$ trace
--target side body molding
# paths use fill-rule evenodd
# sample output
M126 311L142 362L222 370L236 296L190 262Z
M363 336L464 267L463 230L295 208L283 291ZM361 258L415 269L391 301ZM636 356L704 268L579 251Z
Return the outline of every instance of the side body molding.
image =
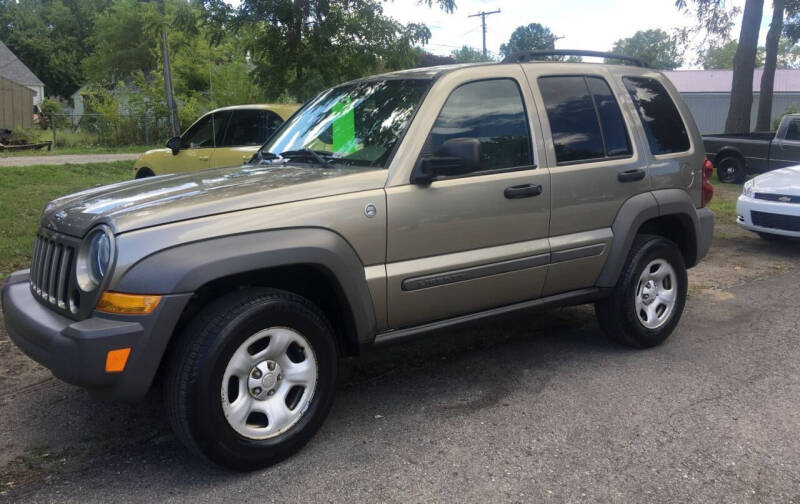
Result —
M114 290L133 293L190 293L209 282L232 275L291 265L309 265L317 268L336 282L341 287L341 293L348 304L358 343L371 342L376 333L376 318L369 289L366 282L364 266L352 247L339 235L331 231L319 228L295 228L234 235L189 243L153 253L133 265L115 285Z
M673 215L679 218L689 240L687 263L687 267L692 267L707 253L713 231L713 214L706 209L696 209L688 193L680 189L663 189L636 195L625 202L620 209L612 225L614 237L608 259L596 283L597 287L611 287L615 286L636 235L642 224L651 219L661 216ZM702 212L702 223L699 216Z

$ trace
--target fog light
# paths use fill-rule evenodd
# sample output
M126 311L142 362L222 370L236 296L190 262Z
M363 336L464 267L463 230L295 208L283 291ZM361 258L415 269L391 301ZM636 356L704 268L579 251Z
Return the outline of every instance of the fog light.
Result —
M127 294L108 291L104 291L95 308L98 311L117 314L149 314L157 307L162 296L154 295Z
M105 366L105 371L108 373L122 372L125 368L131 349L130 347L129 347L108 351Z

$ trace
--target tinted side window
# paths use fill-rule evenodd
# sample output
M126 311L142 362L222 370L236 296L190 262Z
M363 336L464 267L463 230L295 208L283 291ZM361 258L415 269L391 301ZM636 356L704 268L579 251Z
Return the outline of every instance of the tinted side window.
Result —
M272 131L271 122L267 111L259 110L235 110L233 114L224 139L222 146L255 146L263 144L269 137Z
M796 120L792 120L789 125L785 137L786 140L796 141L800 141L800 121Z
M556 153L557 163L604 158L604 146L597 113L584 76L554 76L538 78L539 86L547 112Z
M532 144L521 93L516 83L510 79L494 79L465 84L457 88L450 94L433 127L426 143L426 152L435 155L445 141L458 138L477 138L481 145L481 162L478 171L494 170L532 165Z
M624 77L623 80L635 104L647 136L651 151L655 155L687 151L691 147L685 126L675 105L664 87L656 79L635 77Z
M196 123L182 136L181 145L182 148L205 148L214 146L214 125L212 121L212 115L209 114L201 119Z
M628 155L632 153L631 146L624 120L613 93L605 80L600 77L587 77L586 81L594 99L601 125L607 156L611 157Z

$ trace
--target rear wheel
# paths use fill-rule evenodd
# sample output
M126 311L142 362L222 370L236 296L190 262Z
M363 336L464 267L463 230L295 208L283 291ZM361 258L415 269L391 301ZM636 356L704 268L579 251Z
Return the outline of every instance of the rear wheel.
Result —
M287 292L269 289L253 289L239 292L213 303L187 328L170 358L165 385L165 403L174 431L189 449L220 465L238 470L252 470L279 462L301 448L320 427L332 404L337 368L337 357L332 328L322 313L306 299Z
M720 182L727 183L743 183L746 178L746 172L744 160L736 156L727 156L720 160L717 165L717 174Z
M636 239L613 293L595 305L596 314L601 327L608 336L621 343L638 348L648 348L660 344L671 334L681 317L685 304L688 282L683 258L676 244L670 240L657 236L641 235Z

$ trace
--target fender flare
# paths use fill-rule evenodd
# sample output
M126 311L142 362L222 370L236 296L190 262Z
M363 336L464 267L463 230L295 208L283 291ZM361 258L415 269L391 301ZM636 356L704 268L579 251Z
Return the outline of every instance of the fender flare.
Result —
M172 294L193 292L209 282L229 276L283 266L312 265L337 282L349 309L358 342L372 341L376 333L376 317L362 262L348 242L338 234L321 228L292 228L233 235L183 244L156 252L142 259L127 270L113 289L123 292Z
M700 224L697 210L687 192L680 189L665 189L639 194L632 197L623 204L618 212L612 225L612 231L614 236L607 260L595 284L600 287L615 287L637 233L644 223L656 217L674 215L680 217L683 227L688 227L687 232L690 240L688 248L687 267L692 267L707 251L706 240L697 235L703 228Z

